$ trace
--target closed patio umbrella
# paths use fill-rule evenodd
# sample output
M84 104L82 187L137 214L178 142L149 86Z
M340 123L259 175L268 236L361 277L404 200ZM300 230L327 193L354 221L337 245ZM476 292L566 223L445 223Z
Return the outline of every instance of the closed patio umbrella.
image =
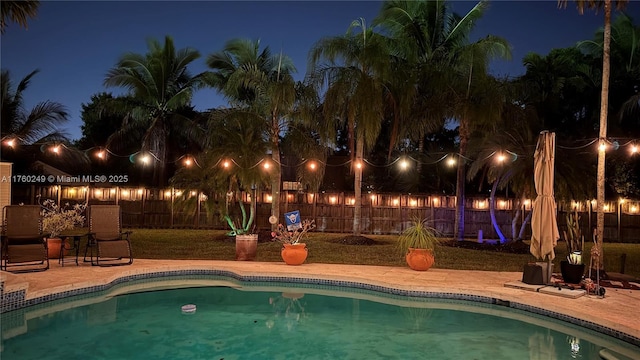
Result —
M556 203L554 197L554 173L555 151L555 133L551 133L547 131L542 131L539 136L534 158L534 179L537 196L533 204L533 210L531 223L532 229L532 234L530 248L530 252L537 258L543 260L546 258L549 266L548 271L548 281L551 274L551 262L555 256L554 249L559 238L559 234L556 217Z

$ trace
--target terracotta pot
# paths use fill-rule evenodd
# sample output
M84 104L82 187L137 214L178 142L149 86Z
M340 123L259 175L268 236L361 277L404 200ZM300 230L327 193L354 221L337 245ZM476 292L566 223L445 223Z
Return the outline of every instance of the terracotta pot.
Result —
M308 250L305 243L300 243L296 244L283 244L283 247L281 251L281 256L284 261L287 265L301 265L306 259L308 254Z
M61 248L63 243L61 238L47 238L47 242L48 256L49 259L56 259L60 258L60 254Z
M258 234L250 234L248 235L236 235L236 260L241 261L254 261L256 257L257 252Z
M434 263L435 259L432 251L431 250L423 249L409 248L409 251L406 256L406 261L409 267L414 270L419 271L425 271L429 269Z

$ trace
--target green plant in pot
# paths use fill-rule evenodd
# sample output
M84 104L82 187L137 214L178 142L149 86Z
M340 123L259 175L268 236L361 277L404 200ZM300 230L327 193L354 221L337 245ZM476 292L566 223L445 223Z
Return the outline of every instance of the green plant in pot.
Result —
M563 230L563 234L568 252L567 260L561 261L561 273L565 282L575 284L579 283L581 282L585 267L582 261L582 253L584 245L584 237L581 232L580 223L580 217L576 211L566 213L566 230Z
M436 246L441 241L435 228L428 226L426 219L412 218L411 226L404 230L398 239L398 246L405 258L409 267L414 270L421 271L425 271L429 269L435 261L434 255Z

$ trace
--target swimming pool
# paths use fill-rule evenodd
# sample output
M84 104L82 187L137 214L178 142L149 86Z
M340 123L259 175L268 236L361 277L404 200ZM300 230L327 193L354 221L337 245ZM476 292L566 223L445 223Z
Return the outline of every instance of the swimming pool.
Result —
M395 294L376 290L321 284L279 283L271 281L240 281L226 276L192 275L188 276L166 276L120 283L105 290L36 305L2 314L2 357L18 359L96 358L113 359L274 359L283 358L306 359L525 359L529 358L584 359L599 359L601 352L617 353L632 358L640 358L640 349L630 344L575 325L489 302L415 296L421 294ZM182 308L186 304L196 304L195 313L183 313Z

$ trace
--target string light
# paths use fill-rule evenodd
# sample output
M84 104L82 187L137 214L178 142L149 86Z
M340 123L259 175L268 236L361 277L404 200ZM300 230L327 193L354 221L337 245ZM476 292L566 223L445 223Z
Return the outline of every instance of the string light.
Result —
M606 143L604 141L600 143L599 147L599 151L605 151L607 147Z
M402 159L399 164L399 165L402 170L404 170L408 169L409 165L409 163L406 159Z
M315 171L322 163L322 166L340 167L351 163L358 170L362 169L365 162L372 166L381 168L395 166L396 161L401 170L405 170L411 167L411 161L423 165L429 165L443 162L453 168L457 162L457 157L463 157L459 154L443 154L442 157L432 162L419 161L406 154L391 162L384 164L375 164L366 159L350 160L342 164L330 164L317 160L304 160L302 164L292 165L279 164L280 166L287 167L300 166L306 161L308 170ZM576 140L584 144L576 147L568 147L557 144L557 148L568 149L583 149L599 141L598 151L606 151L608 147L614 150L625 147L630 155L634 155L640 153L639 139L597 139ZM92 151L95 158L99 160L105 160L109 155L117 157L128 157L132 163L139 162L145 165L152 164L151 156L157 161L163 161L149 151L140 157L140 151L129 155L119 155L104 147L95 147L83 151L87 152ZM49 152L56 155L62 154L63 148L67 147L64 143L54 142L40 143L41 152ZM495 162L504 163L510 155L513 162L517 160L518 154L505 149L491 154L487 159L495 154ZM195 164L200 167L195 157L188 155L183 155L170 163L180 162L188 168ZM12 148L19 146L19 137L12 134L2 138L2 145ZM272 165L270 161L276 161L269 158L270 162L263 160L247 168L253 168L261 164L265 170L269 170ZM234 159L220 159L214 166L221 164L223 168L230 168ZM477 161L477 159L471 159L464 157L465 161ZM430 155L438 155L438 153L430 153Z

